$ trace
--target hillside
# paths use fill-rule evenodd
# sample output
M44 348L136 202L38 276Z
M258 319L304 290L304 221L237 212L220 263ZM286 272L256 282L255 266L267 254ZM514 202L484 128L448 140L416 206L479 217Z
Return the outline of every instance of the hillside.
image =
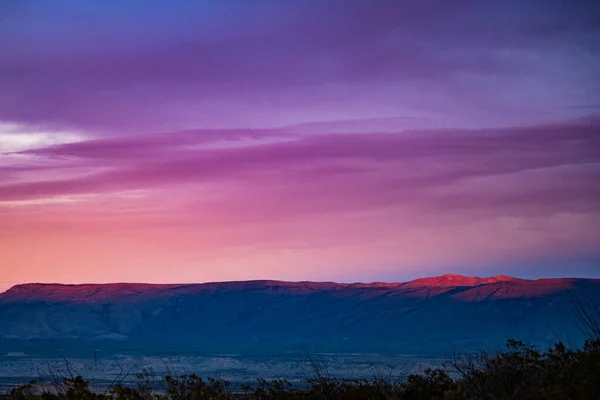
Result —
M429 355L449 354L458 349L479 349L504 343L506 338L515 337L538 345L549 345L559 338L576 343L583 341L572 312L572 295L579 297L586 295L600 304L600 280L584 279L553 279L525 280L503 276L484 278L445 275L402 283L358 283L254 281L175 285L125 284L83 285L31 284L17 285L0 295L0 344L14 350L24 343L35 343L102 348L123 348L158 351L239 352L265 353L298 350L304 346L324 352L378 352Z

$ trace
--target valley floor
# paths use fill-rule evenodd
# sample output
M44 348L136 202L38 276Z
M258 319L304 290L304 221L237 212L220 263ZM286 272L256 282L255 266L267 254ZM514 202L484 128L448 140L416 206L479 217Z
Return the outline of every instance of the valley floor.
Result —
M21 354L15 354L10 356L0 356L0 387L5 390L33 379L38 380L59 376L80 375L99 388L107 386L116 379L123 380L124 384L131 383L135 380L136 374L144 370L153 370L157 377L169 374L177 376L194 373L201 377L213 376L238 384L255 382L258 376L268 380L284 378L295 384L301 384L312 372L308 356L296 355L277 357L254 357L231 354L218 354L207 356L149 356L118 354L102 358L56 358L34 357ZM330 376L351 379L376 378L380 377L393 380L400 380L412 373L419 373L428 368L441 366L444 360L435 358L421 358L372 354L322 354L314 357L313 361Z

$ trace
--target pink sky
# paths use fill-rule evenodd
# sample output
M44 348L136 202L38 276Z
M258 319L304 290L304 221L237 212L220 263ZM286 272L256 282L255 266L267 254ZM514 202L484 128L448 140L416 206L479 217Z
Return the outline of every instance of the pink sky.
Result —
M422 276L451 272L486 276L503 273L527 277L577 275L600 276L600 118L600 62L595 3L548 1L485 2L432 7L404 1L208 2L86 2L8 2L1 5L0 42L0 290L19 282L193 282L246 279L400 281Z

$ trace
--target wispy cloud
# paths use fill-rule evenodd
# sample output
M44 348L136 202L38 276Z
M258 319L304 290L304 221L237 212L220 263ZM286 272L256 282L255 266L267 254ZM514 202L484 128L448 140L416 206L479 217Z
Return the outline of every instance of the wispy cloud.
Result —
M64 161L64 165L53 165L46 168L72 168L75 173L82 168L95 168L97 172L71 178L0 185L0 199L14 200L137 189L151 189L167 185L191 185L209 183L240 182L242 186L251 182L260 196L262 188L315 189L315 197L326 195L327 191L344 190L354 192L353 198L366 197L365 202L387 201L392 204L413 198L417 192L450 187L457 193L448 193L449 198L460 196L459 185L469 182L485 184L487 180L502 183L520 180L526 173L537 177L540 191L545 190L544 179L550 181L557 193L546 201L558 201L567 189L594 191L588 184L597 177L599 130L597 121L584 121L578 123L506 129L429 131L417 131L398 133L292 135L274 130L186 132L148 136L99 139L26 150L19 154ZM245 140L241 146L203 147L216 141ZM528 187L508 187L506 198L519 197ZM251 140L267 137L272 141L255 143ZM482 193L491 197L495 189L491 188ZM32 172L39 173L40 165L33 165ZM26 167L21 167L21 174L27 174ZM594 196L587 196L590 203L594 203ZM480 194L474 192L470 202Z

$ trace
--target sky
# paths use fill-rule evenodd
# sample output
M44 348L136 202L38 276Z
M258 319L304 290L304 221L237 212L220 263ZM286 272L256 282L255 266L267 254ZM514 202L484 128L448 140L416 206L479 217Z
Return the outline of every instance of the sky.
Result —
M600 3L593 1L532 0L464 1L261 0L1 1L0 7L0 290L21 282L195 282L257 279L359 281L399 281L446 273L484 276L506 274L529 278L556 276L600 276Z

